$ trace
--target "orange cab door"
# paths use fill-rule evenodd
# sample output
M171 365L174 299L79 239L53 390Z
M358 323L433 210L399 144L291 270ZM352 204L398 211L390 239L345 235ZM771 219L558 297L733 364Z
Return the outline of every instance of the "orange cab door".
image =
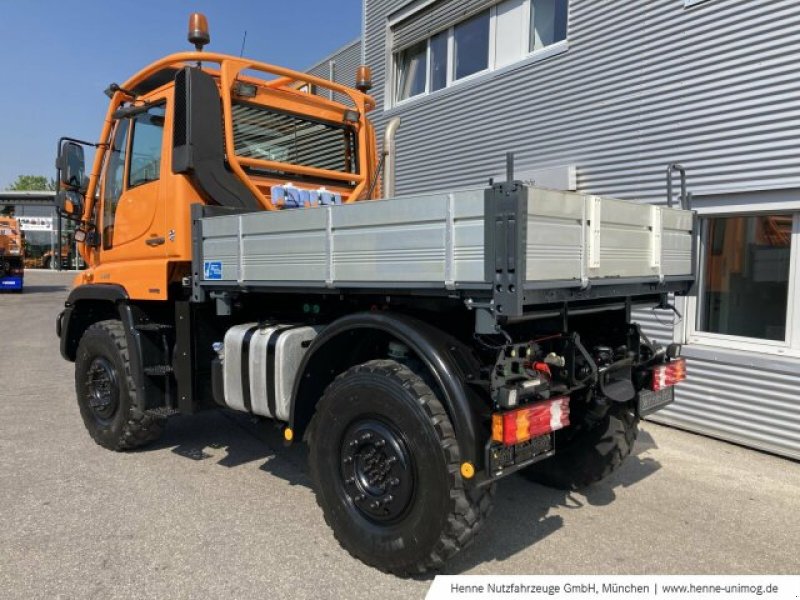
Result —
M99 283L117 283L123 286L133 299L162 299L166 297L166 247L169 234L166 230L165 207L165 184L168 167L162 159L165 151L164 126L166 103L155 100L148 109L117 122L112 146L106 160L102 193L101 239L100 258L94 280Z

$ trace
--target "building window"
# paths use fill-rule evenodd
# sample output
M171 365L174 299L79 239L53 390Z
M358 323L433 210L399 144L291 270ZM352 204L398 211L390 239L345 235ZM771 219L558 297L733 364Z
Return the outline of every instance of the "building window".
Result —
M398 100L404 100L423 93L426 91L426 75L427 53L428 40L418 43L402 51L398 56L398 79L397 96Z
M490 11L486 10L458 24L453 28L454 50L454 79L460 79L484 70L488 68L489 50Z
M784 342L788 341L787 317L790 300L790 269L793 223L793 214L785 213L772 215L718 217L706 219L705 251L703 263L702 286L699 308L698 331L709 333Z
M568 0L504 0L491 7L457 22L427 38L394 53L394 101L399 102L440 90L479 73L504 67L566 42L568 35ZM566 43L560 47L566 50ZM542 57L553 53L547 52Z
M532 0L530 16L530 51L539 50L558 42L565 40L567 36L568 0Z
M430 88L432 92L446 87L448 80L447 66L448 64L448 32L444 31L433 36L430 40Z

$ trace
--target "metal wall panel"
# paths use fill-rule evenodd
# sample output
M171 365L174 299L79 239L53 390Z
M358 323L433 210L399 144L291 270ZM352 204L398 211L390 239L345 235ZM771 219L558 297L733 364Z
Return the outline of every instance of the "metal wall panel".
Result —
M492 4L492 0L437 0L430 5L397 23L392 27L393 47L396 50L406 47L439 31L468 16L484 7Z
M516 151L518 172L560 165L577 165L578 192L663 203L665 165L676 160L687 165L691 190L698 196L760 190L800 190L800 153L796 132L800 124L800 79L796 74L800 40L800 4L795 0L711 0L685 9L683 0L652 0L645 2L570 0L568 49L541 60L531 58L393 108L387 100L387 71L391 68L392 36L388 25L390 16L411 3L403 0L364 0L364 57L373 70L378 110L372 115L380 137L387 120L396 115L403 119L397 138L397 192L401 195L485 184L487 177L503 172L505 151ZM678 389L677 402L653 419L797 458L800 454L800 360L794 374L761 370L757 384L749 383L745 372L734 359L730 365L690 357L688 382ZM674 313L644 311L635 314L646 332L662 343L671 340ZM666 238L663 258L666 264L687 250Z
M519 63L387 110L373 113L380 134L387 119L396 115L404 119L397 137L397 190L399 195L482 184L488 176L503 170L504 151L516 151L519 171L563 164L578 165L578 191L651 201L664 201L664 165L678 159L689 167L692 190L697 194L726 188L800 188L800 154L794 132L800 124L800 81L795 72L800 44L800 4L793 0L714 0L686 9L680 0L654 0L646 2L599 2L595 0L570 0L569 50L545 59ZM383 108L391 50L388 17L406 3L398 0L367 0L365 55L373 69L377 104Z
M345 45L307 70L306 73L325 79L331 80L331 70L333 73L332 81L352 87L355 83L356 71L361 62L361 40L357 39ZM326 97L330 97L339 102L350 104L350 100L346 96L336 93L332 93L328 90L319 90L317 93Z
M656 422L672 425L799 459L800 455L800 399L796 391L800 388L800 374L758 371L717 359L712 361L690 357L687 366L687 380L676 388L676 402L651 417Z

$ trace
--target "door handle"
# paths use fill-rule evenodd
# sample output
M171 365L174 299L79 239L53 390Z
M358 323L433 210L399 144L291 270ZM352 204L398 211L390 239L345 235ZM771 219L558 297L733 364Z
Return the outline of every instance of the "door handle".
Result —
M153 237L147 240L146 239L146 244L152 247L162 245L166 242L164 237Z

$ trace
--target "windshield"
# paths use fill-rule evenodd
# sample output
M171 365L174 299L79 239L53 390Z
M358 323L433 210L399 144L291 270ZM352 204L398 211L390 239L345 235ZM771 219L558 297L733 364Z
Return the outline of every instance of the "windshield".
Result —
M316 168L347 173L357 173L355 154L355 132L348 126L314 120L261 107L239 103L232 106L235 151L237 156Z

